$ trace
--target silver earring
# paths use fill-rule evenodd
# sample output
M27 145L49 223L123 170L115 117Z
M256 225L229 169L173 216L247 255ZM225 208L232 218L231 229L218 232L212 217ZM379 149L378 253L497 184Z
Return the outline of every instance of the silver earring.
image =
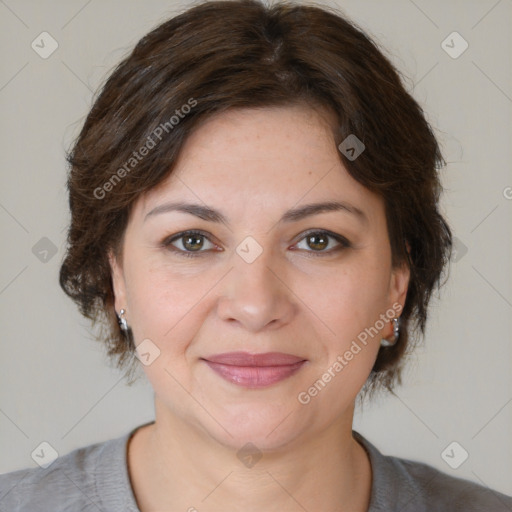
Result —
M123 332L126 339L131 347L134 348L135 346L133 338L133 334L131 329L128 325L126 320L124 317L125 312L126 314L126 309L121 309L118 316L118 320L120 327Z
M118 316L118 319L120 326L121 329L126 332L128 331L128 326L126 320L123 316L125 313L126 312L125 309L121 309Z
M395 345L398 339L399 335L400 325L399 318L393 318L393 338L391 341L385 338L384 337L381 341L381 346L387 347Z

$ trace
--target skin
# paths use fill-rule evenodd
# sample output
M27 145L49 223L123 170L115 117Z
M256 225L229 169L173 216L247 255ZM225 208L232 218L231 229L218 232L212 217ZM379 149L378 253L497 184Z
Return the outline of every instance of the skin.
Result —
M230 111L211 118L188 138L173 173L156 188L138 198L131 213L123 241L122 260L110 255L117 312L124 308L137 345L147 338L159 348L160 355L143 369L155 392L155 423L138 429L131 439L128 452L129 474L141 512L162 510L235 511L367 511L373 477L366 452L351 435L356 396L371 372L382 338L392 337L390 321L306 406L297 400L299 392L308 390L366 328L374 326L380 315L398 304L403 308L409 281L408 267L393 268L383 200L353 179L345 169L333 137L328 113L301 106ZM275 351L297 355L309 361L293 376L263 389L248 389L225 381L199 358L240 349L252 353ZM365 211L366 223L347 211L325 212L288 224L277 223L287 209L326 200L342 200ZM156 206L176 200L203 204L221 211L228 218L229 226L202 220L190 214L176 211L144 217ZM162 245L166 238L192 228L206 232L201 245L186 245L187 237L176 239L170 247L184 251L199 247L200 257L187 258ZM332 237L322 246L309 243L305 231L326 229L347 238L351 245L345 248ZM250 235L264 250L251 264L239 256L235 249ZM241 463L236 452L249 441L264 455L252 468Z

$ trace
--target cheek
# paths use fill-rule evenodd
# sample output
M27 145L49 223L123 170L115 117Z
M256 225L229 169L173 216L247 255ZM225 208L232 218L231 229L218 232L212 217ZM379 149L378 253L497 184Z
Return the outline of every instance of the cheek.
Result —
M175 354L183 350L187 337L183 331L197 313L194 307L206 292L206 285L199 280L190 279L159 268L145 268L139 265L130 275L130 286L128 292L128 301L130 305L134 335L136 343L148 338L152 340L160 349L163 355L170 353Z
M141 367L157 395L179 397L178 403L187 403L186 398L183 394L183 387L190 388L188 362L186 356L187 349L194 335L190 330L194 322L194 305L190 297L194 295L192 291L181 285L181 280L172 279L163 272L155 272L142 274L132 281L132 293L130 303L133 310L133 332L136 345L147 340L151 340L151 344L142 346L149 346L153 354L157 354L150 364ZM169 408L175 408L174 404L168 403Z
M358 335L364 329L374 325L380 314L386 311L389 276L384 265L377 263L371 265L367 262L360 262L332 272L328 278L321 280L321 292L317 292L318 288L313 289L309 281L303 282L298 293L302 297L306 297L304 301L325 326L324 331L329 335L335 335L340 349Z
M316 323L323 334L322 343L325 354L319 358L311 388L302 389L307 395L311 390L311 396L318 396L318 407L322 404L338 404L333 410L343 410L357 394L367 379L375 362L380 346L382 327L382 321L375 327L380 317L386 310L387 287L388 277L383 266L379 264L373 267L366 265L353 265L333 274L333 278L325 281L322 293L310 293L304 301L320 320ZM303 286L303 294L307 288Z

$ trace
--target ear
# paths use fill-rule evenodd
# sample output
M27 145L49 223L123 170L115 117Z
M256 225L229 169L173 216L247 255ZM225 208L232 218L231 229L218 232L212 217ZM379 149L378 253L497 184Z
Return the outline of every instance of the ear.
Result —
M389 297L390 297L391 306L398 304L400 305L400 314L404 307L409 284L410 278L410 268L408 262L403 262L402 265L396 268L392 269L392 273L390 283ZM410 254L410 244L406 241L407 252Z
M119 312L122 308L126 309L126 289L123 269L122 264L115 255L111 249L108 252L108 257L111 270L112 284L115 298L114 305L116 312Z
M410 277L410 271L408 263L403 263L400 267L393 269L390 282L390 296L391 306L397 303L401 305L400 311L404 308Z

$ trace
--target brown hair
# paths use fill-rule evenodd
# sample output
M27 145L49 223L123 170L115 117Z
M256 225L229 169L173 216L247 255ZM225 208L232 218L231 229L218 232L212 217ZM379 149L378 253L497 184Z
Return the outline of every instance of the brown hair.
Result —
M353 161L339 153L344 166L355 180L384 198L393 265L409 264L411 275L397 344L381 348L364 390L391 389L400 379L402 357L413 340L412 331L425 332L428 303L450 257L452 244L451 231L437 208L441 187L437 171L445 164L436 140L420 106L404 88L399 73L373 40L354 24L330 8L282 2L268 7L256 0L205 1L168 20L142 38L131 53L115 68L102 88L67 159L70 165L68 183L71 218L68 234L68 249L60 270L60 286L78 305L82 314L104 329L96 337L107 344L108 356L131 373L137 365L133 344L128 343L117 322L108 253L111 248L119 257L124 232L132 205L141 194L155 187L171 173L184 140L212 114L232 109L300 104L325 107L334 114L337 124L332 128L336 145L353 133L365 144L365 151Z

